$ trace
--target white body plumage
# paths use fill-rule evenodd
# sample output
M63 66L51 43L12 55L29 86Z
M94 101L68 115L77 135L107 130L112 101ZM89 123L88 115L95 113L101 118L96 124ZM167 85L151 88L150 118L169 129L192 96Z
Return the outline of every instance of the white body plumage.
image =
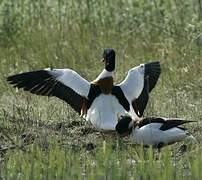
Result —
M177 127L174 127L170 129L164 131L160 130L160 127L164 124L160 123L151 123L149 124L148 124L139 128L138 126L134 128L133 129L131 135L132 140L138 144L147 145L158 146L158 145L163 143L165 145L174 143L182 140L186 137L188 136L188 132L185 130L181 129Z
M115 127L118 121L118 117L127 113L124 109L120 104L116 98L116 97L110 94L109 95L101 94L96 98L87 112L86 120L91 122L95 128L96 128L100 130L115 130Z

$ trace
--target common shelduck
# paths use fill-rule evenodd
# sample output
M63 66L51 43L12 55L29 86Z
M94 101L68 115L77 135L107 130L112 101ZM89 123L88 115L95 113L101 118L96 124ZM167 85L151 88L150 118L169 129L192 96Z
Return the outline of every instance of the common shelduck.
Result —
M182 141L184 139L188 136L190 136L190 134L187 129L183 127L178 127L181 125L187 123L196 122L194 121L190 121L182 120L177 118L167 119L169 118L153 117L148 117L140 119L137 121L131 120L133 119L129 116L122 116L116 126L116 130L118 134L123 136L124 135L130 134L131 137L133 142L146 146L151 146L158 148L164 147L163 146L172 144L176 142Z
M83 78L76 72L70 69L47 69L22 73L8 77L7 80L16 87L21 88L34 94L48 96L55 96L65 101L77 112L88 121L92 123L94 127L100 130L115 130L115 127L118 121L118 117L121 115L129 114L133 117L142 116L148 100L149 94L156 84L160 74L160 62L153 62L140 65L129 70L129 71L124 81L119 84L113 86L113 72L115 68L115 51L112 49L105 49L103 55L103 60L105 64L105 68L97 78L93 82L89 82Z

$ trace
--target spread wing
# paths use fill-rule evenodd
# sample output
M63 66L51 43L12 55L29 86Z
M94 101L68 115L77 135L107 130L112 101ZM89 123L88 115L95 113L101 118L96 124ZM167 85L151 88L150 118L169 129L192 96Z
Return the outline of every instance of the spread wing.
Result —
M156 62L146 63L147 64L142 64L129 70L129 71L125 79L118 85L121 89L129 103L131 104L133 109L138 116L140 117L142 116L147 104L149 98L149 94L155 86L158 80L161 71L160 64L157 60Z
M90 88L90 83L79 75L79 74L74 71L70 69L43 69L45 70L32 71L14 75L7 78L7 81L15 87L21 88L26 91L28 91L34 94L46 96L55 96L63 100L69 104L76 112L80 113L80 112L84 98L86 98L87 99Z

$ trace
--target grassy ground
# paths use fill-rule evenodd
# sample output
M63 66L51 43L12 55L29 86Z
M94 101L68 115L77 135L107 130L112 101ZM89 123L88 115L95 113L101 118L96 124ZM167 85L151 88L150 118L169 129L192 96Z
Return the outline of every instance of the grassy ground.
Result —
M202 143L202 110L202 58L201 54L202 42L202 2L198 0L177 1L173 0L164 1L158 0L149 1L145 0L119 0L115 1L75 0L59 0L55 1L47 0L42 1L36 0L1 0L0 5L0 147L0 179L145 179L202 179L202 155L201 151ZM162 150L161 156L157 158L157 153L151 149L145 151L140 147L133 144L128 138L120 139L114 135L103 135L95 130L75 113L63 102L55 98L40 97L15 89L8 85L5 79L9 75L29 70L34 70L48 67L71 68L77 71L84 77L90 81L94 79L103 68L99 61L104 47L113 47L117 53L117 58L115 78L116 82L120 82L125 76L128 69L139 64L153 60L160 60L162 64L162 72L159 82L151 94L145 116L152 116L179 117L189 120L196 120L197 123L188 125L190 130L196 138L199 143L191 143L187 141L170 146ZM187 144L188 148L186 152L182 153L183 143Z

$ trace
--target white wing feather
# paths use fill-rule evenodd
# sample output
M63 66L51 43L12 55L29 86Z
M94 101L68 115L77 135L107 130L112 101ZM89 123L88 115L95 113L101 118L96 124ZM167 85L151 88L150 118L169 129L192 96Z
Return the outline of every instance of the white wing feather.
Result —
M140 65L140 66L135 67L129 71L126 77L119 85L127 99L130 103L135 99L138 98L141 93L144 86L144 66Z
M70 69L52 69L54 70L48 69L44 69L50 74L56 78L56 80L60 81L60 82L69 87L79 94L79 95L84 96L85 96L87 99L90 88L90 83L79 75L78 73Z

